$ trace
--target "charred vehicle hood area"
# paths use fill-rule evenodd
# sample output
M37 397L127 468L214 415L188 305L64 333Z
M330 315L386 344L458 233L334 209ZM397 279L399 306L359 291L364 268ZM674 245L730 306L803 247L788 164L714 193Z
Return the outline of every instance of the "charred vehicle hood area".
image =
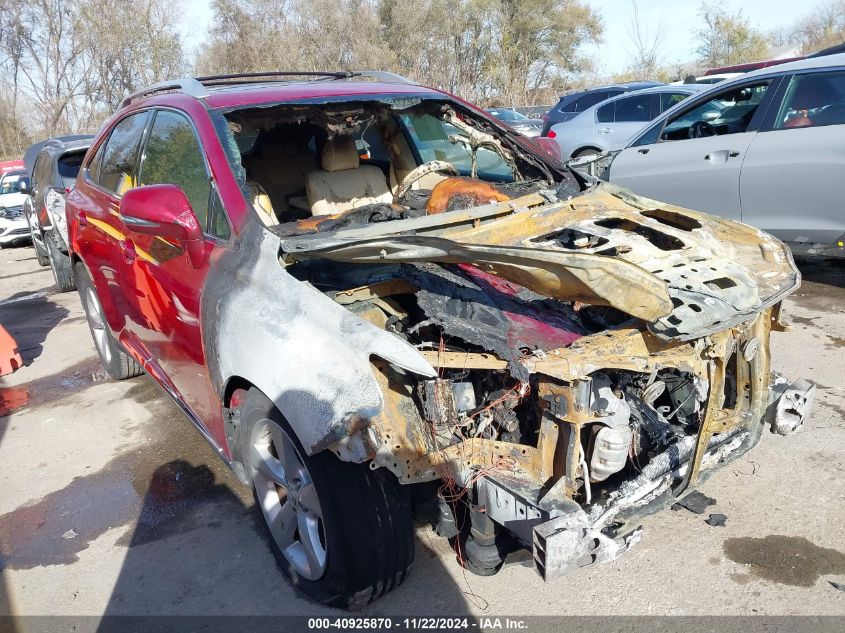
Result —
M769 235L746 225L646 199L539 158L539 150L454 101L408 95L374 96L368 99L329 99L215 111L218 131L242 190L261 220L242 233L240 247L213 264L210 278L217 290L203 295L205 341L210 341L212 378L222 394L232 375L243 376L267 394L290 423L308 455L329 449L344 461L368 464L423 492L420 512L442 536L460 538L468 566L481 573L495 572L509 548L530 548L537 571L546 580L581 567L614 559L642 537L637 518L675 500L712 469L743 454L758 442L765 424L784 436L798 428L809 413L815 386L774 376L770 370L769 334L781 326L779 303L801 283L787 246ZM303 176L286 180L270 168L283 163ZM237 428L237 414L226 423Z

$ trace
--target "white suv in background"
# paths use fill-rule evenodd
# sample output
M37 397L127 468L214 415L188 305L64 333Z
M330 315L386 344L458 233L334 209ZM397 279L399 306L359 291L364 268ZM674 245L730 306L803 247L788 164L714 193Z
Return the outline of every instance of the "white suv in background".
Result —
M29 180L25 170L5 173L0 180L0 248L23 242L29 241L30 237L29 227L23 212L23 204L26 199L29 186Z

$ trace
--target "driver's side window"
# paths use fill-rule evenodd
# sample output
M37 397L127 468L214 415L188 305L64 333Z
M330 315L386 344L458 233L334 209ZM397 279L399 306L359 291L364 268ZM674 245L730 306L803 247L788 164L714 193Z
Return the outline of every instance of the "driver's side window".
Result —
M192 208L204 230L206 230L211 188L210 178L192 124L183 115L167 110L158 110L155 116L144 151L139 177L140 185L165 184L175 184L181 188L190 202Z
M755 114L769 87L771 80L767 79L759 82L731 88L721 92L708 100L680 113L667 122L660 135L660 140L667 141L740 133L747 130Z

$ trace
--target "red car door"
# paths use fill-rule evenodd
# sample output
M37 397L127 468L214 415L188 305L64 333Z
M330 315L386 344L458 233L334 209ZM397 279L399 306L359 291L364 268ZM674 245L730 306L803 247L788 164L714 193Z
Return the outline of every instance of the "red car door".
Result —
M127 223L126 237L121 246L123 256L122 277L124 293L130 297L129 327L131 344L150 360L148 370L166 387L172 389L222 448L226 446L219 399L213 393L206 370L199 311L201 294L210 261L227 242L209 234L209 205L215 193L199 138L190 119L181 112L168 109L157 109L141 153L138 185L175 184L184 191L201 225L207 229L204 243L205 255L202 262L192 261L176 240L137 232Z
M75 188L67 198L67 211L76 217L71 224L75 233L69 237L87 265L89 272L96 288L109 326L119 339L123 336L128 308L121 282L120 242L125 238L125 228L119 217L120 194L136 185L137 163L140 144L150 112L140 111L120 119L101 143L83 169L82 185Z

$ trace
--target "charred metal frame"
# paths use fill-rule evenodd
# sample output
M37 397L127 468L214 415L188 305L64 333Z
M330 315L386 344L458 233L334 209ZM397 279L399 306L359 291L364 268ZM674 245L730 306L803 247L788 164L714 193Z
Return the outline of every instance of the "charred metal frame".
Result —
M637 541L637 530L618 540L605 532L614 518L627 517L682 493L713 465L741 454L759 440L769 401L769 334L780 327L780 301L801 283L788 251L780 242L751 227L641 198L606 183L570 199L559 198L552 189L470 209L322 232L310 224L302 235L252 223L239 235L239 246L212 264L203 301L203 329L212 381L225 405L234 385L252 385L268 396L287 419L309 455L329 449L341 459L388 470L406 485L443 479L471 492L492 518L533 548L538 568L546 578L579 565L613 558ZM467 264L544 297L618 311L630 319L562 347L504 358L502 353L418 349L387 327L403 310L393 298L417 292L413 279L399 276L325 293L296 274L296 267L314 261L344 265ZM597 421L590 405L590 380L604 369L647 375L669 369L696 377L709 386L697 435L688 435L652 459L637 479L593 505L582 499L582 428ZM433 381L433 394L447 369L495 370L523 383L530 377L539 425L537 437L518 443L473 436L445 446L418 404L415 388L423 380ZM587 239L563 240L559 235L568 229Z

